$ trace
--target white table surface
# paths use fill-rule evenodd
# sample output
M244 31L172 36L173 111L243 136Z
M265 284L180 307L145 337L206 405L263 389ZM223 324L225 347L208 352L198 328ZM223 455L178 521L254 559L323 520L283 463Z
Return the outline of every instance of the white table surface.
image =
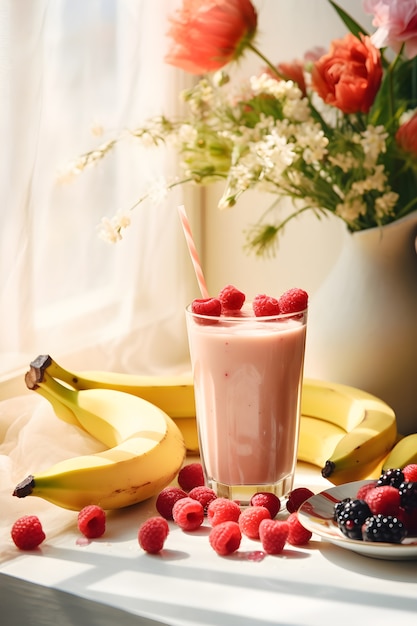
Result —
M196 532L186 534L173 524L163 552L159 555L148 555L141 550L137 541L137 530L142 521L156 513L154 499L133 507L108 514L106 535L85 545L80 545L80 534L75 528L47 541L34 553L15 552L15 556L0 564L0 591L1 623L5 626L50 626L95 625L168 624L172 626L265 626L270 625L321 626L347 623L409 626L417 621L417 561L386 561L359 555L314 537L306 547L287 547L280 556L267 556L258 562L250 557L260 548L260 543L244 538L238 552L228 557L217 556L208 543L208 522ZM331 486L317 471L301 464L297 469L296 486L310 486L315 493Z

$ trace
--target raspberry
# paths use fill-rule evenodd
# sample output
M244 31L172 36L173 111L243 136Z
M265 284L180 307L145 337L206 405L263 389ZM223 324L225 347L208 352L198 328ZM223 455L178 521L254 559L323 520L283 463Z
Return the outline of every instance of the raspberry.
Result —
M220 300L216 298L207 298L205 299L196 299L192 301L191 308L192 312L198 315L206 316L215 318L220 317L221 313L222 306ZM201 318L195 318L195 322L196 321L201 324L212 324L214 321Z
M363 500L367 501L366 500L366 496L368 492L376 487L376 483L375 481L364 484L358 490L356 494L356 499Z
M287 521L267 519L261 521L259 528L260 539L264 550L267 554L279 554L282 552L288 537L289 531L289 526Z
M183 531L194 531L202 525L204 518L204 510L202 505L199 501L187 496L186 498L182 498L175 502L172 511L174 520Z
M225 556L234 552L239 548L241 541L241 531L237 522L231 521L225 521L212 528L209 535L209 542L213 549L220 555Z
M400 503L400 493L396 487L386 484L388 485L378 486L368 491L366 495L365 500L374 516L378 514L393 516L398 514Z
M299 312L303 311L307 308L308 302L308 296L307 292L299 288L292 288L285 292L279 299L279 305L281 313L285 314Z
M188 495L192 498L198 500L202 504L205 514L207 514L207 510L208 506L217 496L215 492L211 489L205 486L198 486L191 489Z
M411 482L416 482L417 480L417 464L409 464L403 468L404 481Z
M40 521L38 517L34 515L25 515L14 522L11 531L11 537L16 546L21 550L32 550L38 547L43 542L46 537Z
M220 292L218 298L220 301L222 306L222 310L227 311L239 311L242 307L245 301L245 294L232 285L226 285Z
M164 517L155 516L147 519L140 527L138 533L138 542L142 549L151 554L155 554L161 551L164 545L166 539L169 533L169 528L168 523Z
M312 536L312 532L305 528L300 522L296 511L288 516L287 521L289 527L289 531L287 539L288 543L294 546L304 545L308 543Z
M272 520L277 515L280 509L281 505L279 498L274 494L270 492L256 492L252 497L250 501L250 506L262 506L268 509L270 513Z
M280 314L280 309L278 300L272 297L262 294L258 294L254 299L252 304L254 312L256 317L271 316Z
M169 486L163 489L158 495L156 501L156 508L159 514L163 517L168 520L173 520L172 510L174 503L178 500L182 498L187 497L187 494L182 488Z
M291 491L289 495L286 503L286 507L289 513L292 513L298 510L302 504L314 494L310 489L304 487L300 487Z
M259 539L259 525L263 519L271 519L270 511L262 506L251 506L242 511L238 521L241 532L251 539Z
M81 510L78 514L78 529L84 536L91 539L100 537L105 533L106 519L106 515L104 510L99 505L88 505Z
M235 502L226 498L218 497L210 503L207 509L207 518L212 527L226 521L231 521L238 522L241 511L239 505Z
M178 478L178 482L180 486L184 491L188 492L195 487L202 486L205 484L204 476L202 466L200 463L193 463L186 465L179 471Z

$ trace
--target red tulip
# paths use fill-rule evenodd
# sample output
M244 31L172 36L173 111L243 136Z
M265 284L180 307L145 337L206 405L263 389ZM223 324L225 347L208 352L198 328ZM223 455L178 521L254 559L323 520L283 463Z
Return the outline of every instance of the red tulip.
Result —
M382 66L380 53L371 42L369 37L361 35L360 39L349 33L342 39L334 40L330 47L330 51L314 63L312 70L312 87L325 102L340 109L343 113L347 114L360 112L365 113L369 112L381 83L382 77Z
M397 132L395 136L397 144L399 145L401 149L414 155L417 157L417 112L406 122L401 125Z
M257 13L250 0L183 0L182 9L178 11L176 17L170 18L171 26L168 35L173 39L173 45L166 57L166 62L194 74L201 74L219 69L231 61L238 58L254 37L257 26Z

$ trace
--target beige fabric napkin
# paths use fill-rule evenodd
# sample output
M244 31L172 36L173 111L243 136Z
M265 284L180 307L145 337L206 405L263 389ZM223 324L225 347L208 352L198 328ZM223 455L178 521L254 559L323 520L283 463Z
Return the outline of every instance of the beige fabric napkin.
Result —
M15 486L30 474L34 474L49 467L58 461L75 456L93 453L103 450L103 445L75 426L65 423L56 417L51 405L43 398L34 393L20 396L0 402L0 561L21 554L11 540L10 533L13 522L21 516L28 514L37 514L42 524L46 537L46 541L69 526L77 526L77 512L67 510L36 497L18 498L12 495Z

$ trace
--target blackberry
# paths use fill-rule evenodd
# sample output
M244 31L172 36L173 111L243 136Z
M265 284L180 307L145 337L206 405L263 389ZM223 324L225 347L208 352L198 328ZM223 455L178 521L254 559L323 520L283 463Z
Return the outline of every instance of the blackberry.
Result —
M385 542L399 544L405 537L407 533L403 524L396 516L386 516L381 514L377 514L368 518L364 524L362 530L362 537L364 541L371 542Z
M403 483L405 479L403 471L399 468L395 469L389 469L382 473L379 478L377 482L377 486L382 486L389 485L394 487L398 489L401 483Z
M400 498L400 503L403 508L408 512L409 512L417 508L417 482L409 482L405 481L400 484L399 488Z
M340 514L343 511L345 503L351 501L351 498L346 498L336 503L334 507L334 515L333 519L337 522Z
M336 522L339 528L344 535L351 539L362 539L362 526L367 518L372 515L368 505L364 500L356 499L352 500L342 501L341 505L338 509Z

